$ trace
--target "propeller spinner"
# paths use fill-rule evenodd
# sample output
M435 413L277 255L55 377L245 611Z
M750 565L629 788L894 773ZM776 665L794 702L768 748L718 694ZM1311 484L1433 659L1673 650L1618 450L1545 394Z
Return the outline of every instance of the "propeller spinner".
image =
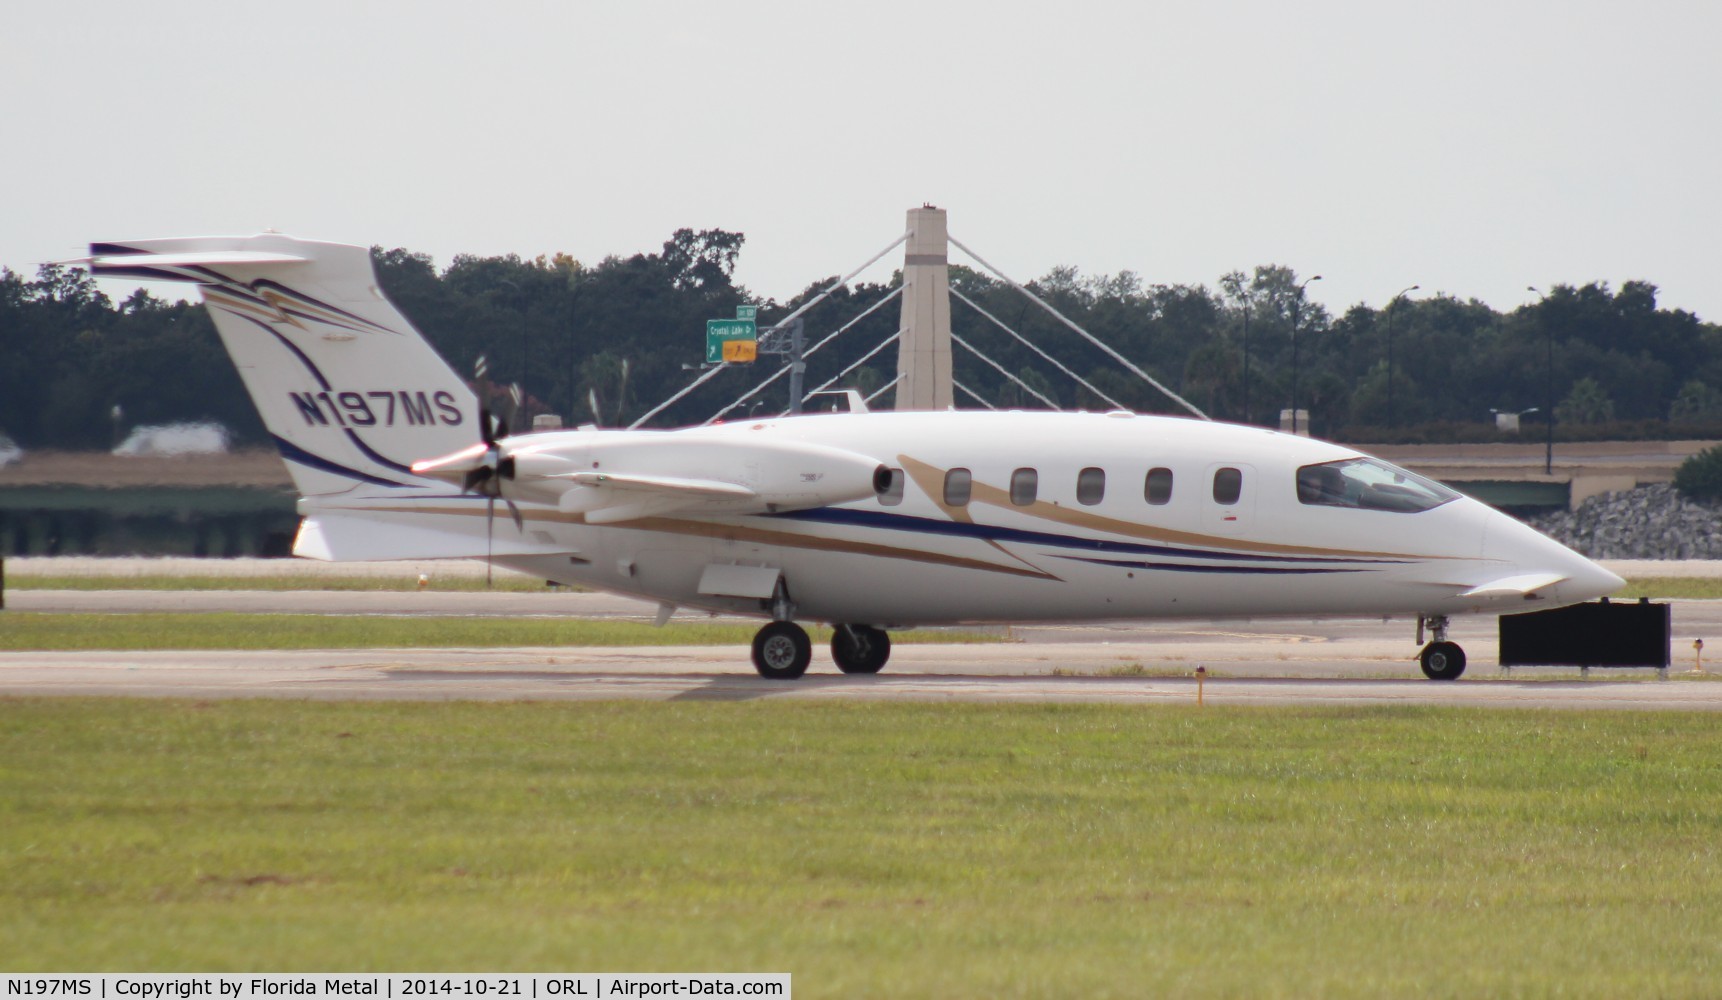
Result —
M503 483L516 479L516 459L507 453L502 443L508 436L508 423L481 406L479 417L481 442L447 456L413 463L412 470L415 474L459 484L462 493L476 493L490 500L488 516L493 517L495 499L503 500L517 529L523 529L523 519L516 504L503 493Z

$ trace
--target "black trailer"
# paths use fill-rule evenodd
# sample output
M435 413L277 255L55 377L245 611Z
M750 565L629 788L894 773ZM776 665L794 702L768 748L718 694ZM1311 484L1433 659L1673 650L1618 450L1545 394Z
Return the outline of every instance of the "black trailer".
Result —
M1504 668L1523 666L1636 667L1666 670L1671 661L1671 605L1640 598L1636 603L1613 603L1604 597L1600 601L1545 611L1499 617L1499 664Z

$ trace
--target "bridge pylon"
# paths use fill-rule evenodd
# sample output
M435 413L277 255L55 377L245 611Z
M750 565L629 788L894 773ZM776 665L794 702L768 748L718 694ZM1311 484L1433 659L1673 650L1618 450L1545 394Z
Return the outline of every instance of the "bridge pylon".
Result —
M908 210L903 278L904 289L901 301L901 337L898 354L898 382L895 394L897 410L943 410L953 406L951 319L948 271L948 236L946 211L929 205Z

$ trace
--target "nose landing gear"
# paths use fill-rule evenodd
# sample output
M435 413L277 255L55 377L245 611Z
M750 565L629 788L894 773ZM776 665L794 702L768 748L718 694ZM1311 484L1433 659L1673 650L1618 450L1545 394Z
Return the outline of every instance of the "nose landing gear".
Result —
M1433 641L1424 646L1419 655L1420 667L1428 679L1442 681L1457 680L1466 668L1466 655L1459 645L1447 640L1448 617L1444 615L1418 616L1418 642L1422 641L1424 629L1428 627L1433 636Z

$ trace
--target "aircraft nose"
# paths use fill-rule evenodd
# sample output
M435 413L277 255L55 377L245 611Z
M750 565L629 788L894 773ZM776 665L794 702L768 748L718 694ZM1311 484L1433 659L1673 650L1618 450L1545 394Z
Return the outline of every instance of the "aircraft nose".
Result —
M1575 603L1613 594L1626 585L1623 579L1585 556L1522 523L1501 514L1490 525L1486 546L1494 553L1515 562L1522 572L1551 572L1565 578L1553 588L1561 603Z
M1621 577L1586 557L1573 553L1576 564L1569 570L1569 580L1560 586L1562 590L1581 600L1588 600L1613 594L1625 586L1627 582Z

